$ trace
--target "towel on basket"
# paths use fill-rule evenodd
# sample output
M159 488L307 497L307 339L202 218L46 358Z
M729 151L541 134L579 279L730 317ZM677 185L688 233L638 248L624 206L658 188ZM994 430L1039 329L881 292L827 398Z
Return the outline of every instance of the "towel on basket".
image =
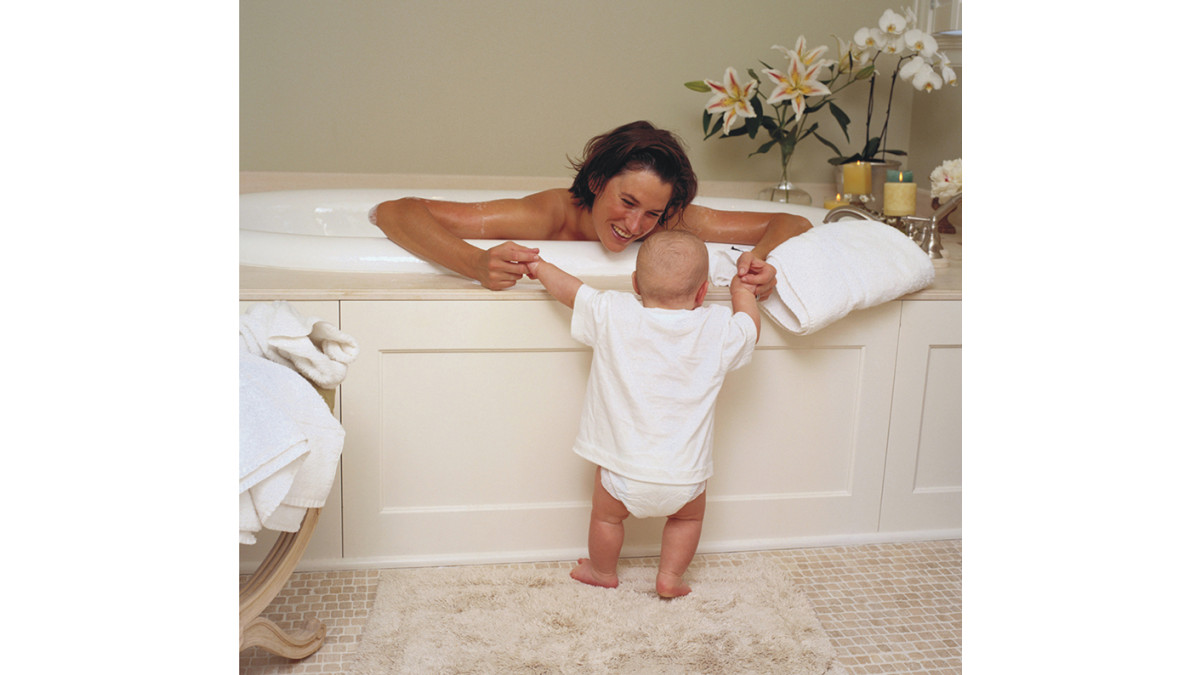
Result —
M927 254L898 230L880 222L867 220L843 220L815 226L807 232L787 240L769 254L767 261L777 269L777 286L774 293L760 306L783 329L799 335L811 334L844 317L852 311L879 305L928 286L934 279L934 268ZM713 283L726 286L736 273L736 260L741 251L722 251L712 266Z
M345 378L348 365L358 356L359 348L354 338L336 328L330 323L314 317L302 317L286 301L253 304L240 318L240 334L241 350L255 356L261 356L295 370L319 386L328 389L334 388Z
M292 369L246 352L240 352L239 421L240 453L239 492L239 542L246 544L256 543L255 533L264 528L287 532L297 532L308 507L323 507L333 482L344 441L344 430L330 412L328 406L313 386Z

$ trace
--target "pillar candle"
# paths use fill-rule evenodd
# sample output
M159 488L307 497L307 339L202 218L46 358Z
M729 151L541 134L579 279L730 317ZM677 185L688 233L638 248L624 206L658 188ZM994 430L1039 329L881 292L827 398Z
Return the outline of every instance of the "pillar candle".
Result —
M871 180L871 165L865 162L855 162L843 165L843 190L848 195L866 195L872 192Z
M848 202L843 198L841 194L838 194L833 198L825 200L824 205L824 209L831 210L839 206L847 205Z
M904 171L888 170L887 181L884 186L884 197L883 212L885 216L907 216L915 214L916 206L916 186L912 179L912 171Z

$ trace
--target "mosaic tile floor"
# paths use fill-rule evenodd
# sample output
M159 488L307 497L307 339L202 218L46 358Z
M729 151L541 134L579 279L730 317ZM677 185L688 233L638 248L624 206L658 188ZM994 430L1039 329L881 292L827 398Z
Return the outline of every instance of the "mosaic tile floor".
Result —
M886 673L950 674L962 672L962 605L961 540L830 547L697 556L693 566L730 564L765 556L783 565L810 599L839 656L839 661L849 674ZM379 576L379 570L297 573L263 615L291 631L311 617L324 621L328 631L324 646L309 658L292 662L255 647L242 652L239 661L241 675L344 673L351 659L372 603ZM505 567L571 569L572 562L516 564Z

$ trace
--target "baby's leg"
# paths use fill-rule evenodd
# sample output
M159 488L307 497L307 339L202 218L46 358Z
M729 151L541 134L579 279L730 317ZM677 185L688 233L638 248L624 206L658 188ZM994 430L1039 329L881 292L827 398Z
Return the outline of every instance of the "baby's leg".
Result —
M659 595L665 598L679 597L691 593L691 588L683 582L682 578L694 556L698 546L706 504L706 491L668 518L663 531L660 563L656 583L656 589Z
M624 532L623 522L630 514L624 505L605 490L600 481L600 470L598 466L595 475L588 544L590 558L581 558L571 573L572 578L591 585L612 588L618 587L618 578L616 572L617 563L623 542Z

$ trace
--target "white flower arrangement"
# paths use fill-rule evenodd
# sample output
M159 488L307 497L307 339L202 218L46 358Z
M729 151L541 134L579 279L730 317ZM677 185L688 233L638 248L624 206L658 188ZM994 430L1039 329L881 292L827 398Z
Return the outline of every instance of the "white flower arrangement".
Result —
M866 118L866 143L857 153L846 156L832 143L818 136L821 141L838 153L829 163L837 165L851 162L884 159L886 155L907 155L905 151L886 147L888 126L897 77L911 83L915 90L930 93L940 89L945 85L957 85L957 75L950 66L950 58L940 52L935 38L912 26L916 24L917 18L912 8L904 8L902 13L886 9L875 26L862 27L856 31L850 44L839 39L839 63L849 61L851 70L865 66L871 69L870 92ZM896 56L896 68L892 73L883 125L876 136L871 131L875 91L874 67L881 55Z
M930 175L931 185L931 196L943 202L962 192L962 158L952 160L947 160L933 170Z

